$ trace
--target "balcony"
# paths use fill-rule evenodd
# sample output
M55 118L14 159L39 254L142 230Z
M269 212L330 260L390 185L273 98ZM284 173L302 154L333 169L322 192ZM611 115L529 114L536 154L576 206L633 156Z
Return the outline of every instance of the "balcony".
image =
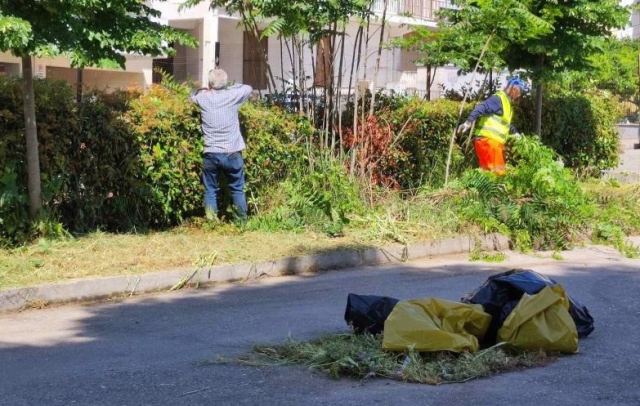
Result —
M395 16L407 17L422 20L426 20L435 21L437 18L437 11L443 8L453 7L450 0L388 0L387 15L392 17ZM372 9L375 14L382 14L384 9L384 0L374 0L373 9Z

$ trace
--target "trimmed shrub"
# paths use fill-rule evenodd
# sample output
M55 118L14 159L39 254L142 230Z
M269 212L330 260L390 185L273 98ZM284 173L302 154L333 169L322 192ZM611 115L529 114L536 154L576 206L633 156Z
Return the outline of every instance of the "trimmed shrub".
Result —
M35 84L37 117L44 204L46 213L74 232L84 232L98 228L116 231L174 226L190 216L203 212L201 180L202 142L199 114L196 106L185 101L186 95L183 88L155 86L143 94L121 92L109 95L98 92L86 95L81 105L76 104L72 89L64 82L37 80ZM247 143L245 155L249 194L254 208L262 204L258 197L274 188L304 161L304 141L312 135L312 128L305 120L286 113L282 109L249 104L242 108L241 121ZM14 244L32 238L37 231L29 220L26 184L26 169L21 90L19 80L0 78L0 175L0 243Z
M27 177L25 156L26 152L26 144L24 134L23 101L20 80L15 78L0 78L0 85L0 170L0 239L7 243L15 243L31 237L35 231L28 219L28 200L26 190ZM44 210L47 216L53 216L68 198L69 192L68 187L69 175L67 168L73 160L69 153L72 147L71 136L78 132L79 126L71 89L65 82L56 81L34 80L36 116L38 124L39 150Z
M200 132L198 111L194 104L186 102L184 95L161 86L154 86L145 93L130 102L130 107L124 115L124 119L130 126L141 165L135 177L140 179L150 190L145 223L150 226L161 227L176 224L194 214L201 212L202 206L202 190L200 180L203 141Z
M607 92L594 91L580 94L567 94L545 95L543 107L542 141L553 148L564 160L567 166L584 175L599 175L600 171L616 167L619 161L619 136L615 125L620 114L617 100ZM535 130L535 98L529 97L521 100L518 104L514 117L516 127L523 132L532 134Z
M403 189L416 188L424 185L439 186L443 184L450 139L452 132L457 124L460 105L457 101L441 100L428 102L420 99L414 99L397 110L390 112L390 120L393 124L397 140L397 147L398 153L393 157L397 180ZM473 164L473 156L468 137L458 137L454 146L451 165L451 173L454 177ZM463 114L463 119L468 113L468 108Z
M128 108L129 99L137 97L136 93L119 92L110 95L95 93L85 96L76 111L80 124L78 131L70 135L70 148L66 155L70 158L65 170L68 175L67 183L68 195L58 212L65 225L74 232L84 232L100 228L108 230L125 230L135 227L143 228L144 220L149 217L150 190L141 177L142 165L140 158L140 149L129 124L121 116Z
M269 107L252 103L246 103L240 110L240 117L242 130L247 146L244 156L248 197L256 204L262 204L258 198L269 193L271 188L306 164L306 154L305 148L313 135L314 129L306 118L288 113L281 107Z

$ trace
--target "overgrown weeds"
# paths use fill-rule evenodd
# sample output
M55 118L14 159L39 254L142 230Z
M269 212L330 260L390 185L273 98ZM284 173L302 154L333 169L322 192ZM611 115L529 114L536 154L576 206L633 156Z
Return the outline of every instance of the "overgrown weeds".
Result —
M554 359L543 352L520 352L500 346L496 346L473 353L465 353L457 354L448 352L422 353L411 351L405 353L391 352L382 350L382 336L346 334L338 334L325 336L308 342L297 341L290 339L282 345L263 345L254 347L252 354L239 358L240 362L253 365L302 365L325 373L334 378L347 377L361 379L376 377L386 378L418 383L435 384L463 382L517 369L541 366L550 362Z

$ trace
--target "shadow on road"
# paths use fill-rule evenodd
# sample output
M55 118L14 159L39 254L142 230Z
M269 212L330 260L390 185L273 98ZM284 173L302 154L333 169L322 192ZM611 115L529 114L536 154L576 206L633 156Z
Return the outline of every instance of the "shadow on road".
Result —
M200 290L160 294L111 304L62 307L5 316L0 321L0 396L11 404L182 404L183 400L189 404L290 404L334 402L359 404L377 399L404 399L402 393L423 394L426 389L434 396L461 396L457 389L431 388L378 381L365 385L369 391L352 381L332 381L298 368L256 368L238 365L202 364L220 356L231 357L249 351L253 344L281 342L288 337L307 339L328 333L348 330L342 318L348 293L387 295L403 299L432 296L456 300L482 283L491 272L503 272L509 266L462 263L428 265L408 264L266 280L245 284L235 284ZM581 354L563 360L560 365L520 374L510 374L492 379L509 381L526 376L543 380L541 385L552 388L556 379L563 379L563 385L585 385L582 396L591 396L593 383L611 388L623 382L639 383L640 363L632 326L640 326L640 277L639 266L631 261L611 262L580 267L563 262L549 263L535 269L554 278L564 285L570 294L588 306L596 321L596 329L593 336L581 342ZM525 388L494 388L484 390L493 400L506 399ZM612 391L614 398L623 403L640 398L637 386L624 392Z

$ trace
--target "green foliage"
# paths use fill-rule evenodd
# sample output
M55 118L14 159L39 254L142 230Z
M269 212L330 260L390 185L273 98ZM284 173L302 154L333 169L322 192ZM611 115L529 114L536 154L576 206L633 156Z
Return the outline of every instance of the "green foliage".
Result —
M368 13L370 0L316 0L312 1L306 0L255 0L251 1L241 0L210 0L211 7L224 7L227 11L241 15L243 24L247 27L252 27L259 22L266 22L266 27L261 34L266 37L280 35L284 37L289 37L300 34L308 34L311 42L315 43L323 37L331 33L330 24L347 22L351 16L363 16ZM190 6L197 4L200 0L188 0L186 4Z
M506 255L501 252L488 252L482 251L478 249L474 249L469 256L469 261L474 262L479 262L500 263L506 261Z
M29 222L24 221L28 218L27 200L17 181L18 177L15 168L9 166L5 166L0 177L0 246L2 242L15 243L22 240L26 240L30 238L31 231Z
M256 104L246 104L240 109L241 127L248 147L245 153L245 168L247 187L250 197L255 198L266 193L280 181L287 178L299 168L306 164L307 158L305 147L312 137L314 130L307 119L299 116L290 114L278 107L267 107Z
M593 68L585 73L590 83L599 89L608 90L625 99L629 99L638 94L638 84L640 79L638 76L638 56L640 52L640 42L636 40L624 40L610 39L603 42L599 49L590 56L589 60Z
M126 114L125 120L131 127L136 138L135 142L138 149L138 155L142 164L140 176L151 189L151 199L149 203L151 226L163 226L179 223L189 216L201 210L201 188L199 178L201 169L202 139L200 132L198 111L194 104L185 102L185 97L162 86L155 86L135 100L131 100L130 109Z
M613 245L628 257L639 257L638 248L627 242L626 235L637 235L640 231L640 185L619 185L602 182L591 182L585 186L597 205L597 210L594 216L595 231L593 237L595 241Z
M2 50L23 48L27 46L31 32L31 26L29 22L17 17L7 16L3 15L1 8L0 10L0 49Z
M456 58L456 62L463 70L471 71L478 61L482 49L487 45L485 58L478 63L481 68L487 69L505 65L501 54L506 47L513 44L521 44L552 32L552 27L548 21L533 13L530 8L530 1L508 0L453 0L454 8L441 10L440 15L442 19L440 24L444 31L448 46L453 48Z
M26 147L23 134L23 117L21 84L19 80L14 78L3 78L0 82L0 133L4 134L0 140L0 172L2 179L0 191L0 221L3 225L3 229L0 233L0 238L9 243L13 243L30 238L37 234L36 227L38 223L47 222L55 223L59 209L65 205L69 193L68 184L70 175L66 169L70 162L67 153L72 147L68 137L77 131L79 127L71 90L64 82L37 80L34 84L36 92L36 103L39 107L36 111L37 120L42 120L39 130L41 134L41 140L39 148L43 185L43 194L47 201L39 218L30 222L27 207L26 186Z
M424 185L439 186L443 184L450 135L457 124L458 117L459 103L447 100L439 100L431 102L426 102L418 99L414 99L398 109L389 113L389 120L392 124L397 138L397 152L393 157L394 172L400 185L404 189L416 188ZM458 174L471 165L470 154L465 152L464 140L460 140L455 147L452 162L452 173Z
M515 164L509 167L505 176L498 176L489 172L478 170L467 171L460 181L460 186L469 191L468 195L462 200L460 208L464 216L470 221L480 224L486 232L498 231L508 234L520 249L561 249L570 247L573 243L588 234L595 207L576 181L571 172L558 162L556 154L550 149L544 146L535 138L523 137L514 141L511 147L511 160Z
M617 101L607 92L589 91L578 93L557 93L548 97L543 105L543 125L542 140L560 154L567 165L575 170L580 174L593 175L599 175L602 170L616 167L619 160L619 136L615 126L619 115L619 107ZM531 134L534 130L535 99L531 98L523 98L516 107L516 112L514 116L515 125L520 131Z
M594 43L598 46L588 58L589 66L582 70L567 70L559 73L548 86L549 90L553 92L557 86L561 90L575 92L582 92L586 89L597 89L609 91L623 100L632 101L638 94L638 55L640 51L640 44L639 40L608 38L603 38Z
M123 231L135 227L143 229L144 219L148 218L148 212L152 199L148 186L140 174L142 170L140 158L140 150L136 144L135 135L122 116L129 107L129 100L138 96L134 93L117 92L109 95L97 92L86 95L70 117L74 117L80 124L75 131L66 135L66 142L70 148L61 155L67 159L66 167L59 169L68 175L65 183L69 193L63 206L57 210L67 227L75 232L88 232L98 228ZM50 117L49 120L64 119L64 117ZM41 125L46 125L46 120L42 120Z
M598 49L599 42L605 37L611 37L615 28L622 28L629 22L629 11L616 0L579 0L568 2L560 2L552 0L522 2L530 13L543 20L546 25L551 28L541 35L518 42L509 42L501 53L510 69L527 69L536 79L547 80L565 70L581 70L589 67L589 59Z
M364 206L359 194L357 186L348 177L344 166L335 160L327 158L321 158L311 162L309 167L299 167L286 181L281 184L276 196L271 196L272 202L277 202L277 206L267 213L249 221L248 229L277 230L293 230L308 227L325 233L331 236L337 236L342 234L344 226L350 222L350 216L363 212Z
M81 105L75 104L73 91L65 82L35 81L40 140L40 155L46 218L57 219L72 232L85 232L98 229L118 231L172 226L191 216L202 213L202 187L200 183L202 144L199 113L194 105L186 101L184 89L157 86L142 94L121 92L108 95L98 92L85 96ZM266 204L261 195L273 189L304 161L304 140L310 136L311 129L307 121L288 115L280 109L249 105L242 110L241 121L248 146L245 156L249 194L255 210ZM20 84L18 80L2 78L0 83L0 158L0 221L3 225L0 237L6 243L18 243L38 235L37 222L32 224L27 214L25 152Z
M160 23L151 20L160 16L159 12L143 2L135 0L50 0L42 1L26 0L20 1L0 0L0 51L9 51L18 56L63 54L69 56L74 66L100 65L112 61L124 67L124 53L138 53L152 55L158 55L172 50L168 44L177 43L194 46L196 42L190 35Z

